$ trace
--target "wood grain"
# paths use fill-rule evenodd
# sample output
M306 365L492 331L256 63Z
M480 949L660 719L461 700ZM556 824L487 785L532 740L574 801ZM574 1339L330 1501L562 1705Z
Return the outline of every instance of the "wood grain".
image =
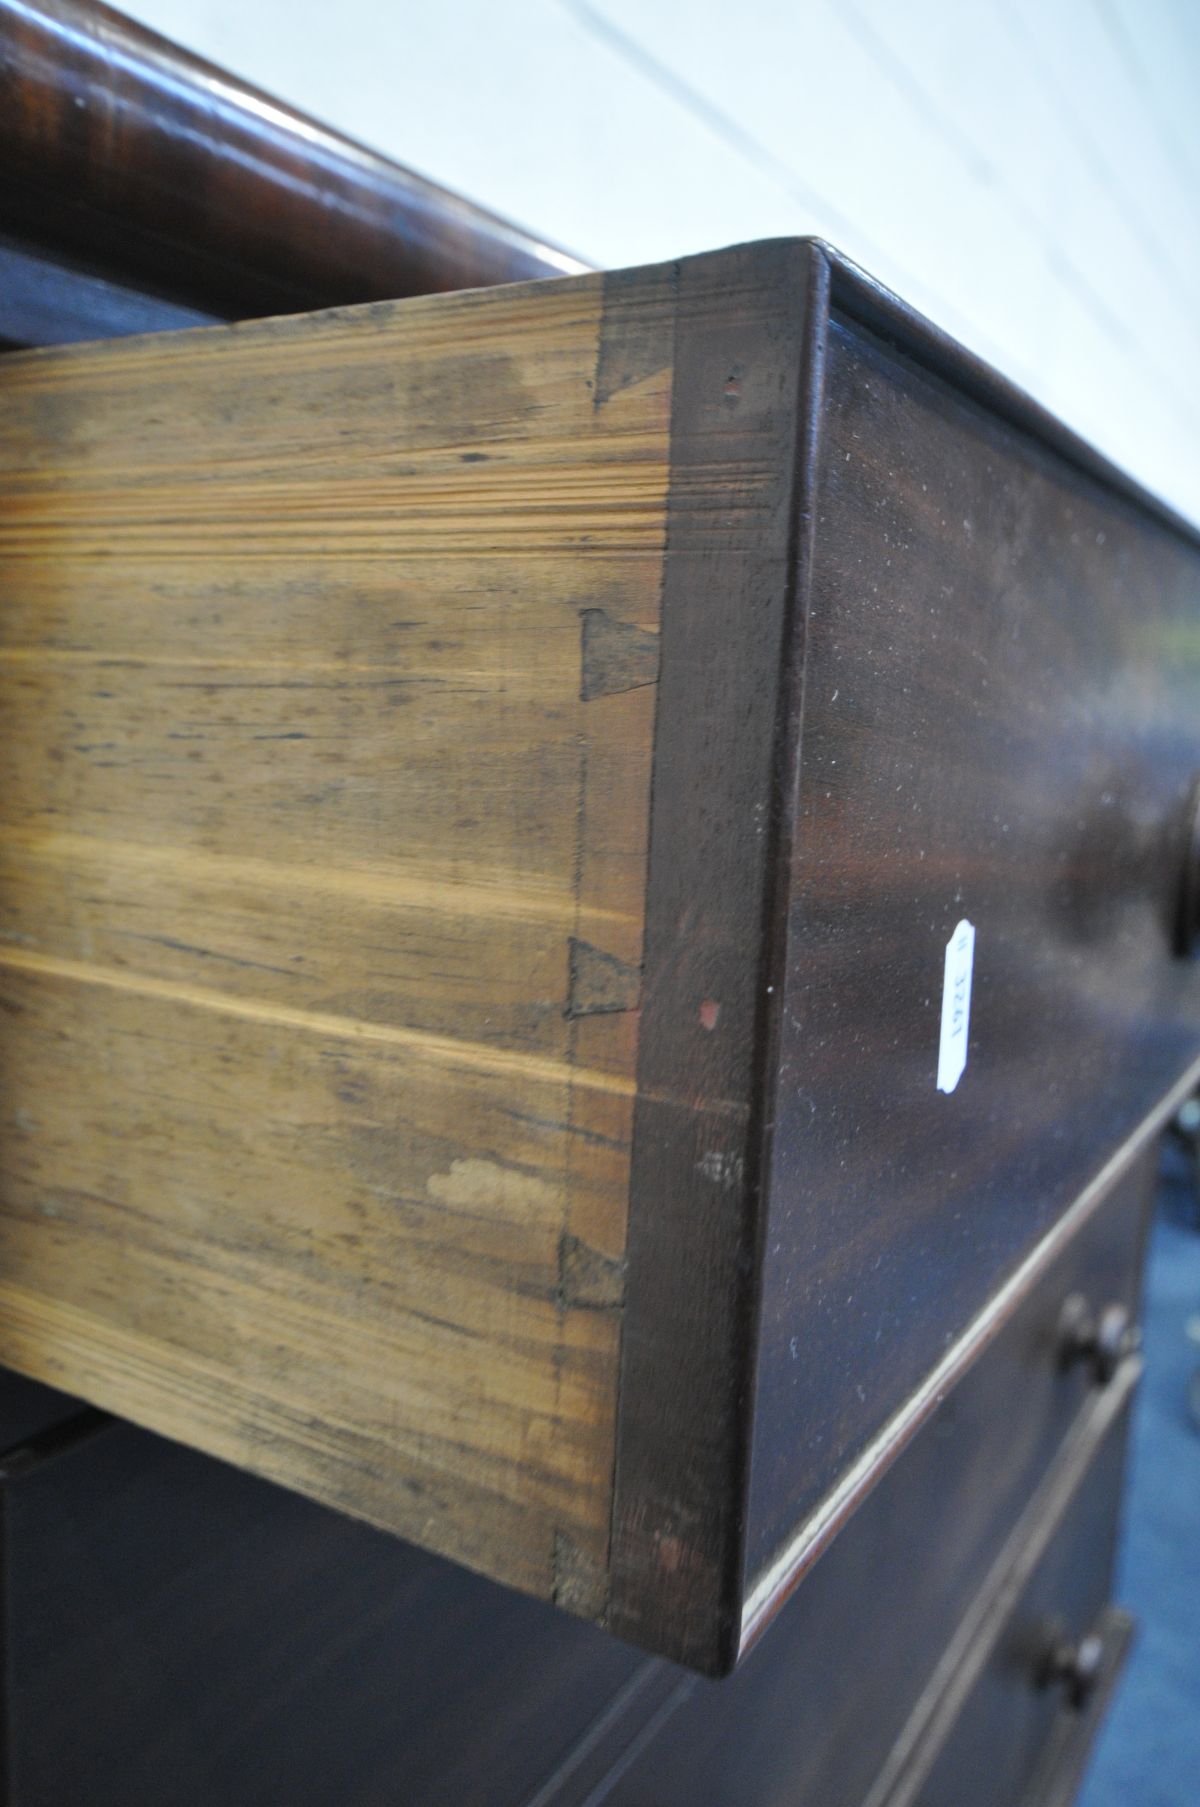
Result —
M5 359L0 366L0 700L6 727L0 763L0 1002L4 1006L0 1360L583 1612L600 1612L605 1582L655 683L643 650L657 633L667 466L671 312L661 281L632 285L607 304L600 278L516 289ZM571 991L581 946L635 984L595 1008ZM596 375L628 341L637 366L598 404Z

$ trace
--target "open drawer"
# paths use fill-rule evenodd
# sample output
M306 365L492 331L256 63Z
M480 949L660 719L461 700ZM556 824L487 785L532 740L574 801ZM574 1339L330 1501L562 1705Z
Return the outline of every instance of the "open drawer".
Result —
M0 362L0 662L5 724L0 812L0 1362L437 1549L699 1669L728 1668L913 1431L1027 1292L1105 1181L1197 1077L1200 983L1186 956L1196 929L1200 551L1186 530L1024 401L819 244L781 241L658 267L3 358Z

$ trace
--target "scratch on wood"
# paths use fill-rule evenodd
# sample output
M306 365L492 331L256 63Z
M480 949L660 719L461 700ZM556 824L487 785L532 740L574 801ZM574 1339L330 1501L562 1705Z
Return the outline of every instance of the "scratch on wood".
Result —
M566 1015L570 1018L627 1011L638 1007L641 989L641 969L574 936L569 938L569 982Z
M658 634L612 618L601 607L582 610L582 654L581 699L586 702L601 696L624 692L656 683L658 679L660 651Z

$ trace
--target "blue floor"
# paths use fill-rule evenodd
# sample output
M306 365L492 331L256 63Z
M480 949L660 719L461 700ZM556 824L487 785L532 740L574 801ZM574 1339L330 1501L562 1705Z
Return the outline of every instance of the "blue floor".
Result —
M1138 1620L1137 1640L1077 1807L1200 1807L1200 1431L1189 1412L1189 1384L1200 1363L1200 1345L1189 1338L1189 1321L1200 1319L1200 1241L1188 1179L1181 1162L1174 1164L1164 1181L1150 1252L1144 1320L1146 1371L1136 1412L1117 1598Z

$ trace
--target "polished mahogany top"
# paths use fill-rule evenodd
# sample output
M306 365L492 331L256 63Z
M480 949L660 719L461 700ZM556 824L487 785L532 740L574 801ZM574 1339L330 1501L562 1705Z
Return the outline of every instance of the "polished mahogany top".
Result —
M0 0L0 236L140 289L225 317L287 311L559 275L585 268L577 259L295 111L107 8L84 0Z

